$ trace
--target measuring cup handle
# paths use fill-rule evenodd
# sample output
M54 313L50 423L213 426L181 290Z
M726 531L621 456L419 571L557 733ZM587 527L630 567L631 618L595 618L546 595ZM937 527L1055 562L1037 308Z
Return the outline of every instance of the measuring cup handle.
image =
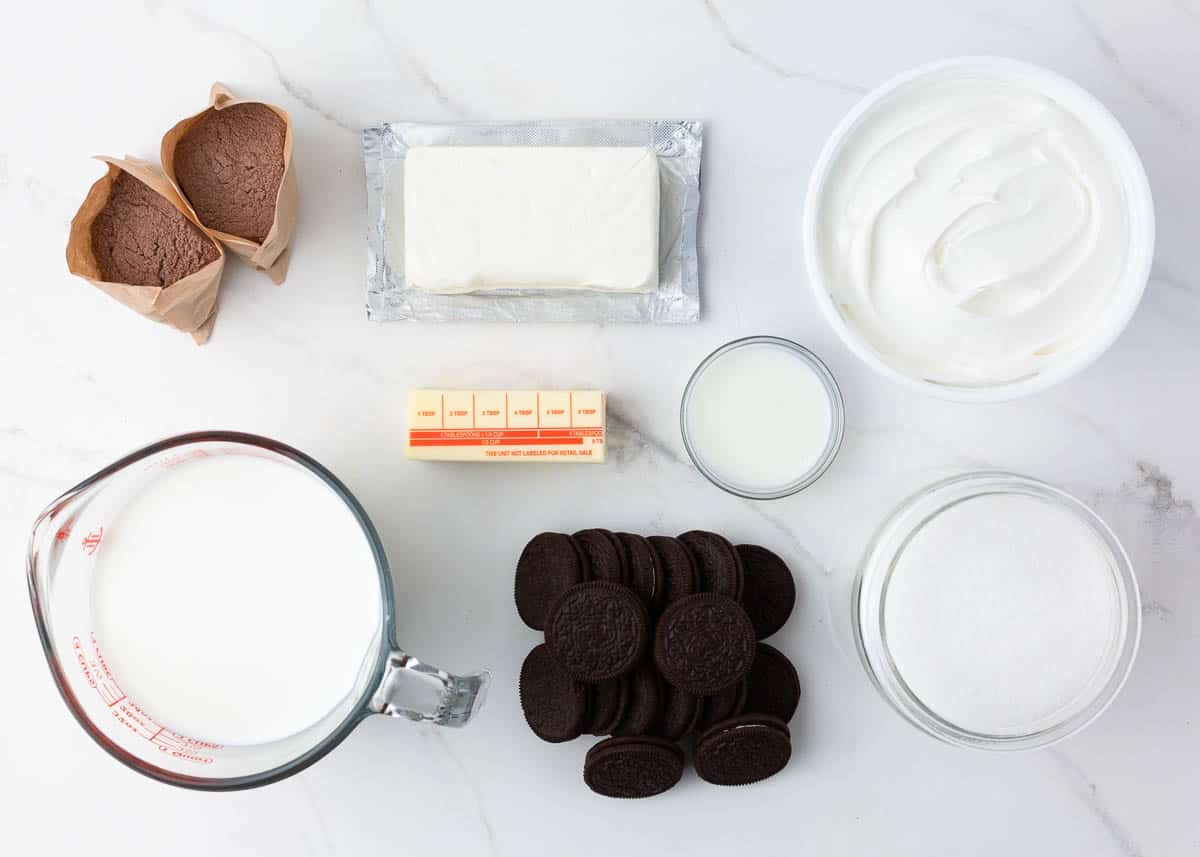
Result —
M486 672L456 676L425 663L394 647L389 655L381 682L371 701L371 711L395 717L402 717L415 721L426 721L445 726L460 727L466 724L483 704L491 676Z

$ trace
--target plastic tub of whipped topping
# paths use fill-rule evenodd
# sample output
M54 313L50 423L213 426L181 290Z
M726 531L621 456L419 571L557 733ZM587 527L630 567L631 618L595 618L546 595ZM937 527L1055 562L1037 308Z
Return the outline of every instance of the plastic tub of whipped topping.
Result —
M1025 749L1049 745L1089 725L1113 701L1129 674L1141 634L1138 584L1127 556L1111 530L1091 509L1069 494L1037 480L1006 473L974 473L935 483L903 502L878 530L865 553L854 587L852 610L858 650L871 678L887 701L910 722L934 737L956 745L987 749Z
M680 415L682 438L690 459L706 478L725 491L750 499L776 499L798 492L815 482L828 468L839 451L844 431L844 406L839 387L826 365L810 351L787 339L770 336L754 336L728 342L709 355L693 373L682 396Z
M862 99L834 130L814 168L805 202L803 236L807 275L821 311L850 349L878 373L920 392L960 401L1001 401L1043 390L1083 370L1111 345L1130 321L1145 288L1153 257L1155 226L1152 198L1144 168L1128 136L1110 112L1086 90L1056 73L1025 63L993 57L965 57L932 63L898 75Z

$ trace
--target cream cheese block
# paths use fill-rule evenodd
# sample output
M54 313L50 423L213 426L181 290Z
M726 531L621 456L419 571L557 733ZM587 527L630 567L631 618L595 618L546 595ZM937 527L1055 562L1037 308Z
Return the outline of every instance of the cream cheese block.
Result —
M552 289L628 292L652 292L658 285L659 169L654 150L644 147L420 146L408 149L404 163L404 277L410 286L435 293L484 292L503 289Z

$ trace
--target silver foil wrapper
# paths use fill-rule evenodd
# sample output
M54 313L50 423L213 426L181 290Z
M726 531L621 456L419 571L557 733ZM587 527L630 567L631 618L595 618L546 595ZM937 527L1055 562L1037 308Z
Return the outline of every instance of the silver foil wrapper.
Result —
M368 260L366 307L370 320L551 322L688 323L698 322L700 311L697 241L703 125L694 121L595 120L444 124L438 123L387 123L363 130L368 216L367 252ZM436 294L410 287L404 278L403 163L409 147L432 145L595 146L652 146L660 165L660 261L658 289L638 294L528 289L465 294Z

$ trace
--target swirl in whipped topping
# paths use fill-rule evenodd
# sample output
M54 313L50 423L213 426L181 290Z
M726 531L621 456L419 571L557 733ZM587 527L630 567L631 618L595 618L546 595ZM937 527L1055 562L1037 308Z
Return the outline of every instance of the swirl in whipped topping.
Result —
M1130 232L1121 181L1095 135L1062 105L1023 85L966 78L952 81L912 83L889 96L859 121L830 165L821 197L818 254L826 283L846 319L889 364L911 376L949 385L984 386L1011 382L1037 373L1089 337L1114 293L1125 262Z

